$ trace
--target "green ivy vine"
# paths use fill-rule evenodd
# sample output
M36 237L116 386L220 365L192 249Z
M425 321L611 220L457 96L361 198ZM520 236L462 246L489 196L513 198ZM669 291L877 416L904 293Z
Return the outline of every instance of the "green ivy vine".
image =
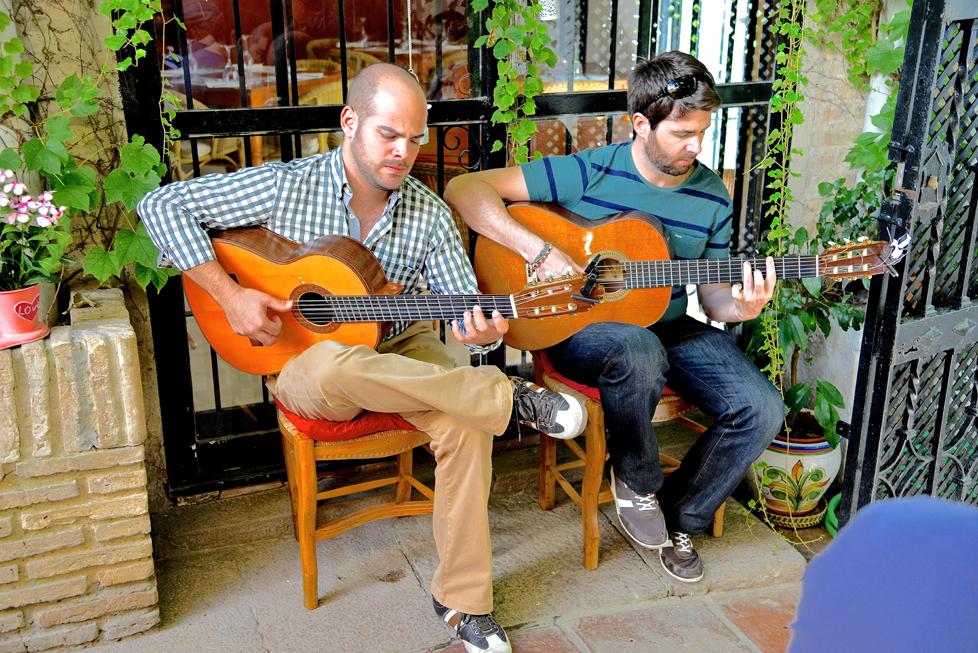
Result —
M159 186L166 169L159 151L138 135L124 142L112 142L83 157L72 154L80 138L72 124L73 119L92 117L103 108L102 86L107 76L125 70L150 53L151 35L141 27L162 11L160 0L105 0L97 6L100 13L111 18L113 34L104 40L105 56L97 79L79 72L70 74L53 93L44 85L47 75L35 75L35 65L26 58L14 64L15 57L25 52L24 44L17 36L3 42L0 60L0 115L8 124L11 116L27 122L23 141L16 147L7 147L0 151L0 167L39 174L45 187L53 192L55 204L67 206L73 231L81 232L83 256L80 272L94 276L102 284L132 263L134 279L144 288L151 284L159 288L178 271L156 267L158 253L141 224L137 224L133 210L145 194ZM170 123L176 112L171 109L162 114L167 148L178 135ZM95 158L109 156L112 168L106 175ZM129 47L135 54L116 62L116 52ZM0 12L0 30L11 25L10 15ZM161 90L161 97L176 106L176 97ZM124 210L109 212L104 209L118 203ZM61 277L78 275L78 268Z
M486 24L487 34L476 40L475 47L490 46L497 63L498 80L493 92L494 111L491 117L492 124L507 124L507 151L512 162L518 165L529 161L529 143L536 130L536 124L529 118L536 113L535 97L543 91L543 83L540 77L540 66L554 67L557 56L549 46L551 42L546 24L536 19L541 7L530 0L498 0L493 7L491 15ZM474 0L471 7L477 12L488 8L489 0ZM490 150L495 153L504 147L504 142L496 141ZM534 160L543 156L538 152L534 152Z

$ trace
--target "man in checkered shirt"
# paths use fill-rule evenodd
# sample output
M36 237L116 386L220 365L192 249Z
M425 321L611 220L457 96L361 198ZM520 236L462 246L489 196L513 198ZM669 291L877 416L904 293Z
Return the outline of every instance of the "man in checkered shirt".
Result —
M404 286L406 294L420 293L423 280L434 294L478 294L477 283L447 206L423 184L408 176L425 133L427 106L422 88L411 74L391 64L374 64L355 76L340 118L345 141L338 150L285 163L277 163L170 184L148 195L137 208L165 263L179 268L220 303L234 332L272 345L281 335L282 323L277 313L291 310L291 301L239 286L218 264L205 230L261 225L289 239L304 242L332 233L359 239L376 256L390 280ZM511 652L506 634L492 617L491 557L487 511L493 435L502 434L513 419L560 438L575 438L584 428L583 406L575 399L506 376L495 367L456 367L455 360L427 322L398 323L376 350L327 340L292 358L269 387L286 408L305 417L345 422L364 410L397 413L430 436L437 464L433 524L440 563L430 587L435 613L455 629L469 651ZM454 337L475 352L494 347L509 328L499 312L484 317L474 298L471 309L450 324Z

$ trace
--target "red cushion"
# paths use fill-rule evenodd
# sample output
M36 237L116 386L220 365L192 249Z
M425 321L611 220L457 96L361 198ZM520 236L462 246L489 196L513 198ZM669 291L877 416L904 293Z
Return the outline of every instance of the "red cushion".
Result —
M276 405L300 432L315 440L329 442L348 440L383 431L398 430L419 431L397 413L381 413L365 411L352 420L338 422L322 419L314 419L302 417L288 410L275 398Z
M554 379L583 394L589 398L600 403L600 394L597 388L585 385L572 380L564 376L554 368L545 350L540 350L533 352L534 357L541 365L544 374ZM668 395L673 395L677 394L666 386L663 390L663 396Z

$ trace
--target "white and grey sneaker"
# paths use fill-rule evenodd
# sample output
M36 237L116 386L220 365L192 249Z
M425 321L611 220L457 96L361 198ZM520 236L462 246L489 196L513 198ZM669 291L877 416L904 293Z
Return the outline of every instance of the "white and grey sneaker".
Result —
M511 377L510 381L513 387L513 406L512 419L520 424L528 426L552 437L562 439L571 439L577 437L586 427L586 414L582 402L572 396L552 391L518 377Z
M462 641L468 653L512 653L512 647L503 629L494 619L491 613L483 615L475 615L459 612L442 605L432 596L433 607L437 615L451 627Z
M629 489L626 484L616 477L612 468L610 472L611 487L617 513L621 524L626 533L637 543L645 548L656 549L664 546L668 541L665 520L654 493L646 495L640 495Z
M682 582L691 583L700 581L704 576L704 569L699 555L696 551L688 534L677 532L669 532L670 540L669 544L659 550L660 561L665 571L673 578Z

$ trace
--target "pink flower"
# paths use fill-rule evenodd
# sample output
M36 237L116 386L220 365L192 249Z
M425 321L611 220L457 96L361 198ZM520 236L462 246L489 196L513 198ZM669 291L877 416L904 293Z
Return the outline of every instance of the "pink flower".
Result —
M52 225L52 221L48 218L44 216L39 216L36 218L36 222L39 227L46 228Z

